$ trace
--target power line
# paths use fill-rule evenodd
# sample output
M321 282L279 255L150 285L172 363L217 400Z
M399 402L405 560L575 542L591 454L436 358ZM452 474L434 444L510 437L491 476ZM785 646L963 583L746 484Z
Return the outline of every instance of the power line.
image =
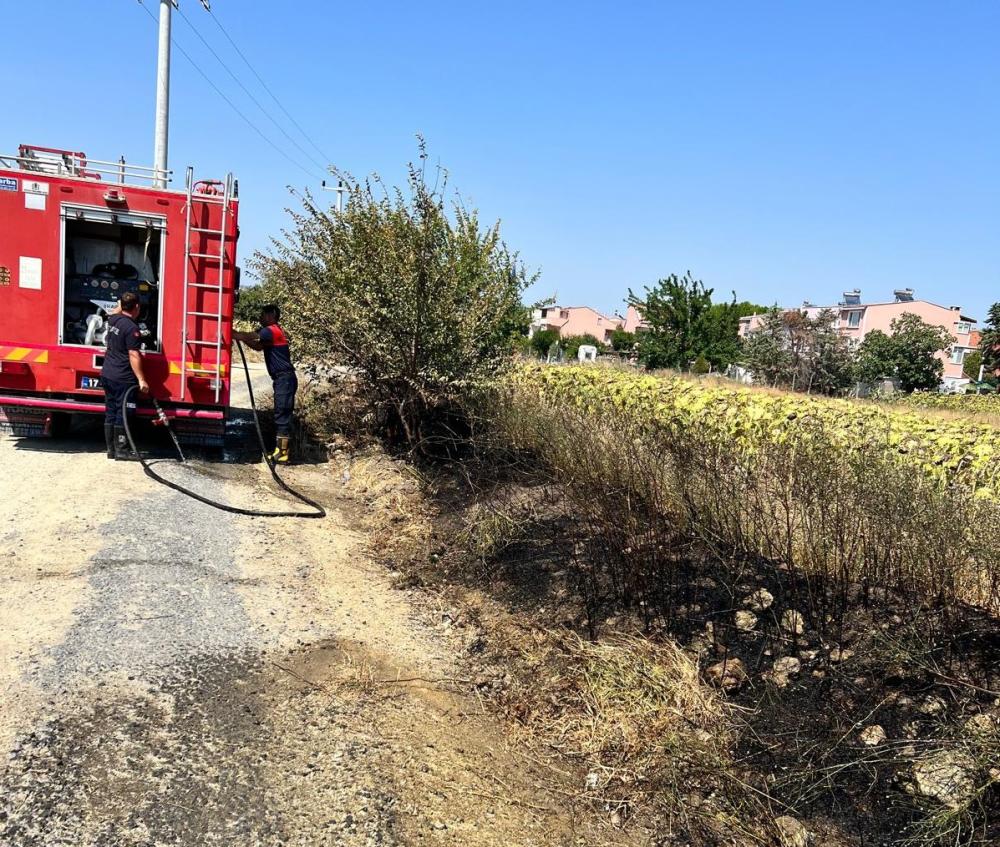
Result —
M213 47L201 34L195 25L184 13L182 9L178 8L178 12L199 39L212 54L218 62L254 103L285 137L308 159L322 171L326 171L327 166L320 162L296 141L259 101L256 97L230 68Z
M261 85L274 101L289 120L327 163L332 163L332 158L326 155L323 151L295 119L270 88L222 24L214 12L209 8L210 16L234 49L251 71Z
M203 78L208 85L227 103L234 112L270 146L284 158L312 179L316 179L316 175L290 156L285 150L280 147L270 138L232 102L232 101L209 77L182 46L172 37L171 42ZM139 0L139 4L156 26L158 25L156 17L152 13L144 4L143 0Z

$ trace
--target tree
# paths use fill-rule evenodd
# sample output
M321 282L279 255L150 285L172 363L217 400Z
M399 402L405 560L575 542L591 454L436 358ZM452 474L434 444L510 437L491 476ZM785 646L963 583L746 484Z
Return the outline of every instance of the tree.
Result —
M636 335L620 327L613 330L611 337L611 345L613 350L627 352L633 349L636 342Z
M540 358L545 358L553 344L558 344L560 338L558 330L552 329L544 329L535 332L530 339L530 346L532 351Z
M747 301L740 301L740 302L729 304L731 309L735 312L738 318L754 315L762 315L769 311L769 307L757 304Z
M447 180L440 171L429 186L422 166L409 165L406 188L389 189L376 177L360 183L342 174L349 187L349 201L342 213L322 209L306 194L301 211L290 212L291 224L269 254L257 254L254 264L260 278L280 292L284 308L283 320L299 355L322 364L346 364L358 375L360 394L373 408L372 418L383 422L383 433L420 449L442 419L456 415L464 387L489 380L507 363L512 346L512 329L522 322L521 294L531 281L519 260L501 239L499 224L483 228L476 212L457 202L449 209L444 202ZM419 156L425 163L427 155L421 139Z
M699 356L706 358L716 369L723 370L737 360L740 351L739 328L739 319L744 313L735 302L735 293L733 302L725 303L713 303L709 308L704 318Z
M691 368L691 372L697 375L704 375L711 372L711 365L704 355L699 355L692 365Z
M837 316L831 309L823 309L809 324L809 346L805 369L803 373L805 390L831 395L840 393L851 385L853 378L853 359L847 339L840 334L836 327Z
M281 293L276 286L266 281L255 285L242 287L239 293L238 300L234 312L235 319L244 324L257 325L262 307L276 302L280 307Z
M905 313L892 321L890 336L878 330L868 333L858 349L856 370L858 378L865 382L873 382L882 377L894 377L898 379L902 390L908 393L918 390L934 390L940 385L943 373L943 364L937 354L949 348L954 339L944 327L927 325L917 314Z
M846 388L852 380L852 358L847 341L837 332L835 312L824 309L814 318L799 310L782 311L776 307L767 311L761 326L746 338L743 345L742 362L758 381L775 385L785 385L802 391L835 394Z
M735 310L735 295L731 304L712 304L713 291L687 272L683 278L674 274L645 289L645 297L640 297L630 290L627 303L637 308L650 328L639 337L639 358L647 368L687 368L700 354L718 368L724 368L733 361L738 353L738 336L739 316Z
M972 380L978 381L980 368L982 361L982 354L980 350L972 350L967 353L963 361L963 375Z
M1000 375L1000 301L989 309L986 325L982 333L980 349L985 373L992 384L996 384Z
M570 336L562 339L562 345L564 356L567 361L575 361L578 357L579 348L584 345L591 345L596 347L600 351L604 349L604 344L591 334L582 334L584 335Z
M894 377L896 373L897 348L891 337L881 330L873 330L867 333L857 350L855 361L855 374L858 382L873 383L884 378Z
M776 306L766 311L759 327L747 335L743 342L740 360L753 377L756 382L772 385L784 384L790 382L794 368L794 360L788 342L788 331L783 312Z

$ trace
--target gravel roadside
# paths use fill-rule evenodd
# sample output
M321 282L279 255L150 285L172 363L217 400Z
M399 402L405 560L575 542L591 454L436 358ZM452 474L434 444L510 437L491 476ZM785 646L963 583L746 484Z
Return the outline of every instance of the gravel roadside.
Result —
M504 745L502 730L485 715L457 666L454 645L428 622L427 600L398 591L361 554L364 539L336 506L345 495L325 465L292 467L287 476L331 506L327 521L262 520L226 515L154 486L135 465L107 462L93 441L78 435L64 442L32 443L0 438L0 500L13 505L0 523L5 552L0 560L0 701L0 843L6 847L199 845L578 844L571 814L540 787L541 776ZM168 468L218 498L264 506L273 497L260 464Z

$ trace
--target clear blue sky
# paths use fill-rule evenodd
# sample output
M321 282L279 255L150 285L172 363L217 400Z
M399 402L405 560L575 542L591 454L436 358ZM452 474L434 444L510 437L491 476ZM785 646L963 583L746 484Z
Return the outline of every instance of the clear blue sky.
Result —
M560 302L618 309L627 291L687 268L721 293L766 303L834 302L845 288L860 287L867 299L880 300L900 286L983 319L987 305L1000 299L1000 14L999 2L672 2L370 2L213 0L214 11L286 106L336 164L359 176L373 170L399 182L419 131L452 175L452 184L488 218L502 218L505 238L542 277L531 296L558 292ZM151 165L155 28L136 0L4 2L3 101L0 144L6 153L22 141L84 150L97 158L127 157ZM233 170L242 181L244 257L280 228L289 199L284 186L317 184L264 143L210 90L182 56L175 53L171 166L179 172L190 162L205 176ZM295 158L305 159L252 104L177 16L174 35L239 107ZM196 0L181 0L182 9L252 90L280 116Z

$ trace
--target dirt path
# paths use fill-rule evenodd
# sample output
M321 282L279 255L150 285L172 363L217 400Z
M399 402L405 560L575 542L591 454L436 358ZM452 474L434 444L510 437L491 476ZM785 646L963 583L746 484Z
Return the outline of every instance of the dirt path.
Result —
M0 437L0 705L0 843L7 847L193 845L597 844L575 828L558 795L546 793L530 761L505 747L502 730L486 716L453 656L456 648L429 623L425 609L397 590L362 555L364 539L349 524L339 481L325 465L292 468L287 476L331 505L326 521L269 521L226 515L157 487L135 465L108 462L94 436L76 435L62 442L22 442ZM217 465L187 470L163 466L216 497L261 506L273 500L260 465Z

